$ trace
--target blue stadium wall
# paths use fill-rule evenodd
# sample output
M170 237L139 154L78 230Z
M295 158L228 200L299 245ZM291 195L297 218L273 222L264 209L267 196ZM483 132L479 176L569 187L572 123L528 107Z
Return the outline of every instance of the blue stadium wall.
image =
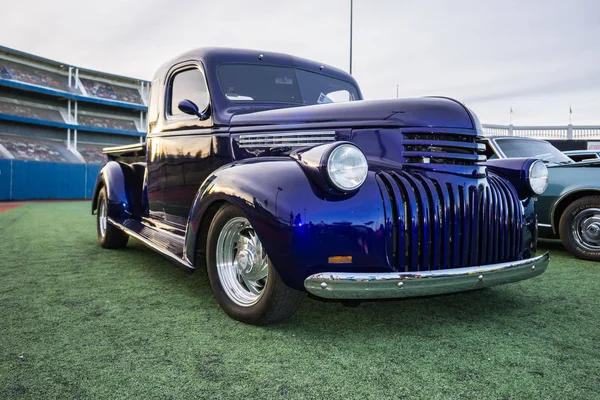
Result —
M102 166L95 164L76 164L19 160L0 159L0 201L10 201L40 199L91 199L96 178Z

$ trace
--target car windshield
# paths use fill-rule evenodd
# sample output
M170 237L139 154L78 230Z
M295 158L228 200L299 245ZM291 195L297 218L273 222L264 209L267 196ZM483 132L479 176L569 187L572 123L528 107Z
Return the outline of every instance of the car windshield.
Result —
M559 164L568 163L573 163L573 161L550 143L541 140L519 139L496 139L496 143L500 148L507 158L528 157L532 157L540 159L546 162Z
M217 71L220 87L225 96L232 102L279 103L286 103L308 105L359 100L358 91L354 85L346 81L325 75L291 67L286 67L250 64L232 64L226 63L220 65Z

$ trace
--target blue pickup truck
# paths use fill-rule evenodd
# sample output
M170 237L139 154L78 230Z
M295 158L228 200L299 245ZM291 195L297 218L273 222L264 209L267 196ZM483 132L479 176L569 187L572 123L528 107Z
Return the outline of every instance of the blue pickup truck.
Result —
M204 48L188 52L163 65L155 75L150 91L147 139L143 144L105 149L109 161L98 175L93 198L92 213L97 215L98 241L105 248L123 248L132 236L187 270L206 268L216 301L230 317L251 324L268 324L292 316L308 293L319 298L354 300L424 296L471 290L527 279L545 272L549 254L536 255L537 224L533 201L548 186L545 164L535 159L485 160L481 126L474 113L457 101L442 97L365 101L354 77L336 68L289 55L248 50Z

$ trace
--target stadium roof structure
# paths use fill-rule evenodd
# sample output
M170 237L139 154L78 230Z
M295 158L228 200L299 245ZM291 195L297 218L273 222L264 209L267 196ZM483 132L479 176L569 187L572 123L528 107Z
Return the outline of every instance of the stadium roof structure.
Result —
M139 83L146 82L144 83L149 83L149 81L131 77L115 74L100 71L91 69L84 68L50 59L15 49L8 47L0 45L0 52L3 52L16 55L25 58L31 59L39 62L61 67L69 67L78 68L82 72L86 72L93 75L98 75L117 80L131 81Z

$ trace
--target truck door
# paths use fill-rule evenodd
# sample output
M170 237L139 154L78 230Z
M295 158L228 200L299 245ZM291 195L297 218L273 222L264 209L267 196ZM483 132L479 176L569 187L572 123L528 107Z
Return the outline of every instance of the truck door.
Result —
M208 110L209 102L208 88L202 66L196 62L188 62L175 66L168 75L165 91L165 125L160 135L161 145L161 155L164 161L160 165L161 174L159 179L164 183L160 188L164 213L166 221L180 226L185 226L192 203L201 183L211 171L212 149L212 117L202 121L196 116L183 113L178 107L179 102L183 100L191 101L198 106L199 110Z
M147 192L150 217L158 219L164 220L164 209L163 192L166 180L165 161L164 153L162 150L162 141L160 137L152 137L147 139Z

